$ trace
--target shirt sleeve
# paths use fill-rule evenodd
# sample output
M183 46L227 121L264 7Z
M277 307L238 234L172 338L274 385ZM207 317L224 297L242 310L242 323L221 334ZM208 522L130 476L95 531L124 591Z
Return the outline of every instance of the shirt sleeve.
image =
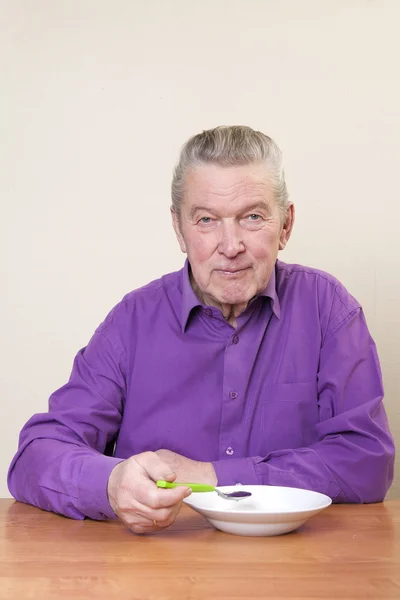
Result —
M383 403L383 388L380 368L375 345L369 333L362 310L358 307L349 312L344 318L333 320L321 348L318 378L318 397L319 419L316 428L316 442L308 447L283 449L274 451L263 457L242 458L213 462L219 485L231 485L237 483L287 486L315 490L330 496L334 502L370 503L383 500L392 482L395 450Z
M48 413L34 415L22 429L17 453L10 466L8 480L10 492L17 500L76 519L88 517L95 519L115 518L107 498L107 486L109 475L116 464L122 460L104 454L106 447L114 442L121 423L125 390L124 353L117 340L107 337L104 327L99 327L87 347L81 350L76 357L69 382L50 397Z

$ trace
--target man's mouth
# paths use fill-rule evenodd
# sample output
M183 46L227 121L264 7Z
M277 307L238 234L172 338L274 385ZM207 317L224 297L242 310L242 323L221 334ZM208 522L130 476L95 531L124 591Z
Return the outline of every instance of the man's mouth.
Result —
M241 268L233 268L219 269L215 269L216 272L221 275L229 277L239 276L247 271L249 267L245 267Z

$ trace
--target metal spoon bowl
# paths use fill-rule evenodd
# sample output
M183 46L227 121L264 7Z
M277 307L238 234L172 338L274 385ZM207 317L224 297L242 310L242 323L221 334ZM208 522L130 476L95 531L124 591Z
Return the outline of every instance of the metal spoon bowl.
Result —
M218 489L219 488L214 488L214 491L222 498L227 500L231 500L238 501L245 498L249 497L252 495L250 492L244 491L237 491L229 493L225 493Z

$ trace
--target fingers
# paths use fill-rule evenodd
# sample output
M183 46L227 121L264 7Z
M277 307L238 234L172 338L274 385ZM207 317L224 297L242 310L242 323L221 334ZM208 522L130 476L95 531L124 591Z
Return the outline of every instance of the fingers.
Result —
M175 520L175 516L171 516L170 520L164 522L153 520L152 521L148 520L140 519L142 520L135 519L129 520L125 523L132 532L136 534L145 534L152 533L164 530L171 526Z
M130 530L136 533L147 533L168 528L173 524L179 511L180 506L171 509L167 509L164 513L150 512L145 515L138 512L129 510L120 514L120 518ZM159 517L152 519L152 516Z
M141 485L136 488L135 493L135 498L136 500L150 509L157 510L168 508L181 503L184 498L188 497L191 493L191 489L182 486L172 489L163 489L157 488L154 482L150 481L144 481Z
M176 474L172 471L170 467L157 453L153 452L145 452L140 454L135 457L136 460L142 467L146 472L151 480L155 481L160 480L166 480L170 482L174 481L176 478Z
M108 491L110 503L116 515L135 533L147 533L168 527L174 522L184 498L190 495L191 490L185 486L181 486L171 489L159 489L155 484L155 480L162 479L173 481L176 477L165 462L154 453L146 452L130 458L117 465L111 473L108 484Z
M191 494L191 490L185 486L181 486L171 489L159 489L153 483L159 479L165 479L170 481L174 481L176 477L170 470L167 464L163 461L154 453L147 452L133 457L143 470L146 475L141 482L141 485L136 488L135 498L143 504L153 509L159 509L173 506L180 503Z
M168 526L173 522L177 515L181 506L180 502L168 507L155 509L147 505L140 502L131 496L123 495L117 509L117 513L124 521L137 522L138 520L142 523L148 521L152 522L155 521L162 527Z

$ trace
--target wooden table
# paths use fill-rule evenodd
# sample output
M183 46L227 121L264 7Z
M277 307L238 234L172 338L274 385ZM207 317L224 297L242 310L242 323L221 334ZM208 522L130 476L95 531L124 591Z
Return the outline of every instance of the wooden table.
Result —
M184 506L174 526L168 530L145 536L136 536L117 522L74 521L3 498L0 503L0 599L40 599L159 600L175 600L260 598L277 599L400 599L400 501L389 501L383 504L333 506L313 518L298 531L284 536L265 538L239 537L216 531L199 515Z

